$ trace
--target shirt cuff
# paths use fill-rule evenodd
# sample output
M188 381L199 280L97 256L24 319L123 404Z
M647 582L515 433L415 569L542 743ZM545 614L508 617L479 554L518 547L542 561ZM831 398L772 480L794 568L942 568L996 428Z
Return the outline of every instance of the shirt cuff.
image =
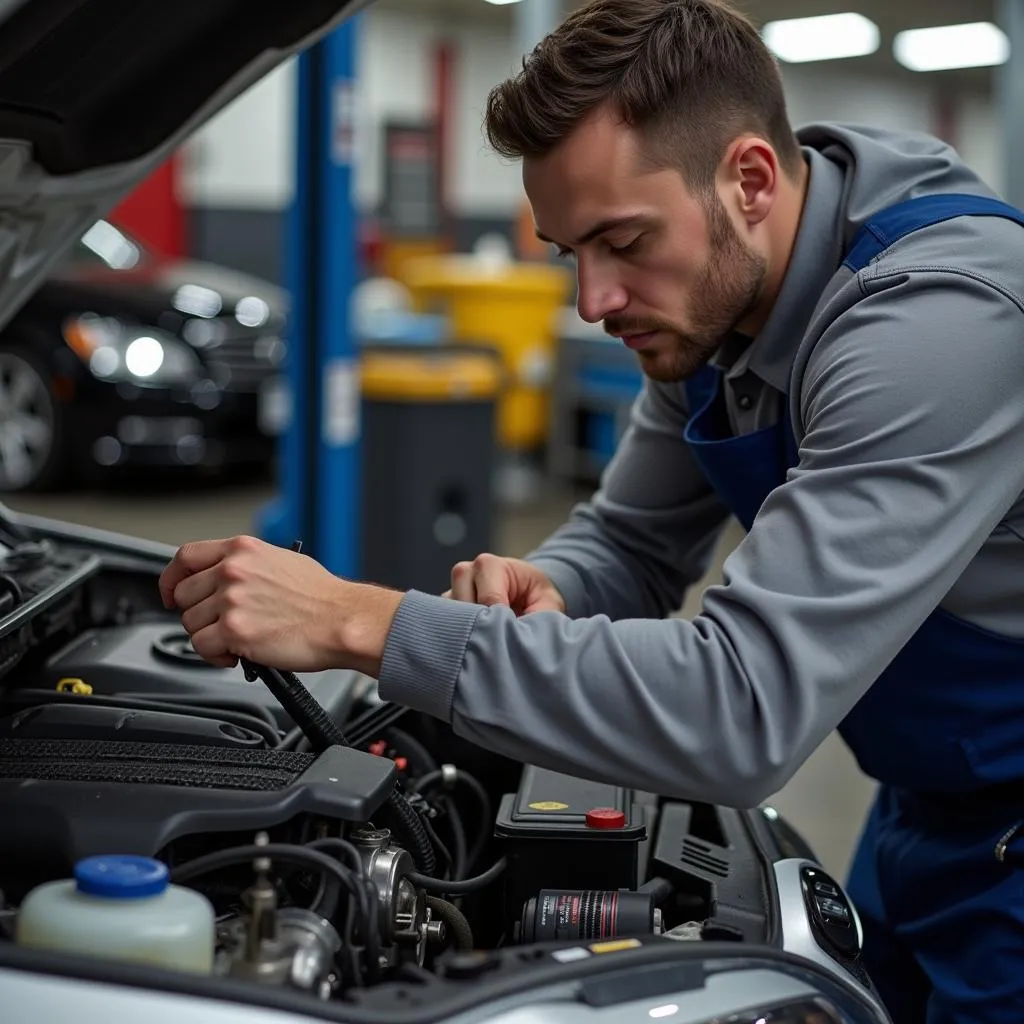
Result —
M402 599L385 643L378 683L380 699L422 712L450 724L456 683L462 667L469 638L483 606L410 590Z
M544 573L562 596L566 609L566 615L571 618L586 618L591 616L590 601L584 582L578 572L562 561L541 555L536 557L527 557L526 561Z

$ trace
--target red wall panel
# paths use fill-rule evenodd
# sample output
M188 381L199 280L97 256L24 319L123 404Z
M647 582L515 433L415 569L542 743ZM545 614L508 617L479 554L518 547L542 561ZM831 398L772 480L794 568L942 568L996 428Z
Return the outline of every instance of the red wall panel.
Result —
M158 251L169 256L180 257L187 255L185 213L177 193L178 163L179 157L175 155L144 181L111 213L110 219Z

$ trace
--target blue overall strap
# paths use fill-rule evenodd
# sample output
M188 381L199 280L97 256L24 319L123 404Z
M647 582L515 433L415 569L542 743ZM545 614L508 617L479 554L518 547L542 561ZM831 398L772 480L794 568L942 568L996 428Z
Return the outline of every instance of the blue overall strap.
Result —
M877 214L860 229L853 242L843 265L856 273L865 267L877 256L903 237L919 229L961 216L983 215L1008 218L1024 226L1024 212L999 200L976 195L951 193L922 196L888 207Z

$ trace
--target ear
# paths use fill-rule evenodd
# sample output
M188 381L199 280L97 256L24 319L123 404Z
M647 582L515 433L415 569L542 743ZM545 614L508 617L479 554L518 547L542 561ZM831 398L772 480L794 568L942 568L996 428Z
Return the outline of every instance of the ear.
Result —
M720 168L720 181L724 187L724 196L751 228L765 219L773 206L778 190L781 172L777 155L769 143L759 137L745 137L735 140L727 149Z

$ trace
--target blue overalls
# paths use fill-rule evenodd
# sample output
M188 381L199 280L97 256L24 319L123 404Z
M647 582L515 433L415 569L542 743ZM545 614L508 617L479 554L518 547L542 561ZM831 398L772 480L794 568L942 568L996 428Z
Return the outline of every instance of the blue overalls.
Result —
M998 860L994 852L1001 835L1024 816L1024 642L989 632L936 609L838 728L863 770L881 784L851 869L849 890L864 923L866 965L897 1024L1024 1023L1024 872ZM685 385L692 414L684 435L714 490L748 531L766 495L785 480L788 469L797 463L797 449L788 415L775 427L731 437L719 404L722 374L709 365ZM960 215L995 215L1024 222L1023 213L994 200L960 194L918 198L881 211L857 236L843 264L856 272L908 232Z

